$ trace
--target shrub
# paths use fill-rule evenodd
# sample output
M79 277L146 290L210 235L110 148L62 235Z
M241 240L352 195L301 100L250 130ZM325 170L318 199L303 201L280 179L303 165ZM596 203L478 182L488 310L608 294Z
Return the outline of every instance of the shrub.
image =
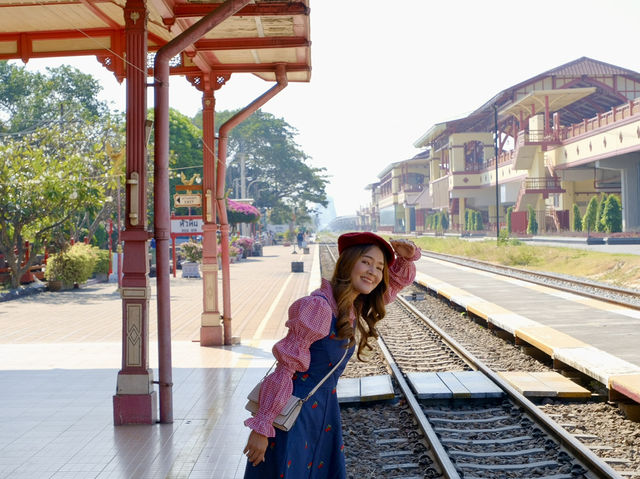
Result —
M509 231L506 229L501 229L499 232L498 238L497 239L497 243L499 246L503 246L508 244L509 240Z
M573 204L573 231L578 231L576 232L582 231L582 219L579 208L577 204Z
M110 259L111 261L109 250L103 249L96 249L96 263L94 267L93 274L109 274Z
M590 200L588 204L587 209L584 216L582 220L582 230L588 232L588 233L595 230L597 216L598 202L597 197L593 196Z
M609 195L604 206L602 222L603 230L610 233L622 232L622 214L620 200L614 195Z
M528 218L527 233L532 235L536 235L538 231L538 225L535 212L531 206L528 206Z
M446 212L442 212L441 217L441 226L444 232L445 231L447 230L449 226L449 222L448 215Z
M509 206L507 209L506 214L506 225L508 234L512 234L512 217L511 217L513 210L513 206Z
M536 264L540 260L532 248L526 247L521 246L510 250L506 253L507 265L518 266L527 266Z
M598 201L596 217L595 230L599 232L605 231L603 222L604 216L604 209L607 199L606 193L602 193L599 201Z
M86 282L92 275L98 259L97 248L83 243L77 243L65 251L50 256L47 262L47 266L45 272L45 278L49 281L60 281L66 285L80 284Z
M473 229L477 231L481 231L484 229L482 217L481 213L477 211L474 211L474 227Z

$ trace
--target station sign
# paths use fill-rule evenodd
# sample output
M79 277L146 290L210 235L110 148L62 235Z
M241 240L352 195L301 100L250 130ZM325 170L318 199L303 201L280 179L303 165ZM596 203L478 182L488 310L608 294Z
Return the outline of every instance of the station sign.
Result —
M174 194L174 207L200 207L202 202L201 201L201 194Z
M203 220L200 218L185 218L177 219L171 218L171 236L178 236L181 234L190 234L197 233L202 234L203 230Z

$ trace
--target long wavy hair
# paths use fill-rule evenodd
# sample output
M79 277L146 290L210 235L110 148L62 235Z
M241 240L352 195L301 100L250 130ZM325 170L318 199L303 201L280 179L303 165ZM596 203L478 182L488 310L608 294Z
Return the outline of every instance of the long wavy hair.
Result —
M374 349L368 344L369 338L378 339L378 334L375 326L378 321L383 319L386 313L384 295L389 286L389 277L387 261L385 256L382 279L375 289L368 294L358 294L351 285L351 274L354 267L361 256L371 249L375 245L354 245L343 250L336 263L331 283L334 297L338 306L337 328L336 335L338 339L349 339L348 348L353 346L358 340L357 357L363 362L362 353ZM352 311L356 319L356 328L352 326L351 317Z

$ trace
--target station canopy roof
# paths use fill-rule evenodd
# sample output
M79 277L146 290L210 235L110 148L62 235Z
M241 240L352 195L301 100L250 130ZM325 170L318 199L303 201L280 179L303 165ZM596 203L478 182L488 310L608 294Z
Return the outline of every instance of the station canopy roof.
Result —
M596 87L589 87L587 88L569 88L550 90L541 90L533 91L517 101L508 105L508 106L499 112L499 116L508 115L514 115L517 119L521 114L525 118L535 114L544 112L547 101L550 113L556 112L577 101L588 96L596 91Z
M288 82L309 82L311 73L309 0L295 1L280 1L264 0L250 3L189 47L171 62L171 75L184 75L197 86L200 81L214 81L219 84L226 82L232 73L250 73L268 81L275 81L276 64L285 64ZM124 10L127 0L0 0L0 60L21 59L25 62L32 58L95 55L121 82L124 78L125 31ZM147 0L148 18L148 47L151 55L200 19L221 5L224 1ZM147 65L152 68L152 57Z

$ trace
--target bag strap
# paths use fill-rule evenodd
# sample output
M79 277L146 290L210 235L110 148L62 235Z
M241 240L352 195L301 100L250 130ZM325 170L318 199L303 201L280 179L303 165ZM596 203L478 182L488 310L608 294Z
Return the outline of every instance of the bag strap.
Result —
M318 389L335 371L346 357L348 349L346 349L341 359L327 374L308 394L305 398L300 401L306 402ZM265 375L262 380L266 378L277 363L275 360L274 362Z
M318 389L335 371L345 358L347 354L348 350L349 349L345 349L345 351L341 359L318 384L314 387L302 401L302 402L306 402Z
M318 389L335 371L339 366L345 358L348 352L348 349L345 349L345 352L340 360L327 374L308 394L304 399L301 399L302 402L306 402ZM271 366L263 378L263 380L266 378L277 363L277 359ZM319 293L315 295L324 298L328 303L329 301L324 294Z

